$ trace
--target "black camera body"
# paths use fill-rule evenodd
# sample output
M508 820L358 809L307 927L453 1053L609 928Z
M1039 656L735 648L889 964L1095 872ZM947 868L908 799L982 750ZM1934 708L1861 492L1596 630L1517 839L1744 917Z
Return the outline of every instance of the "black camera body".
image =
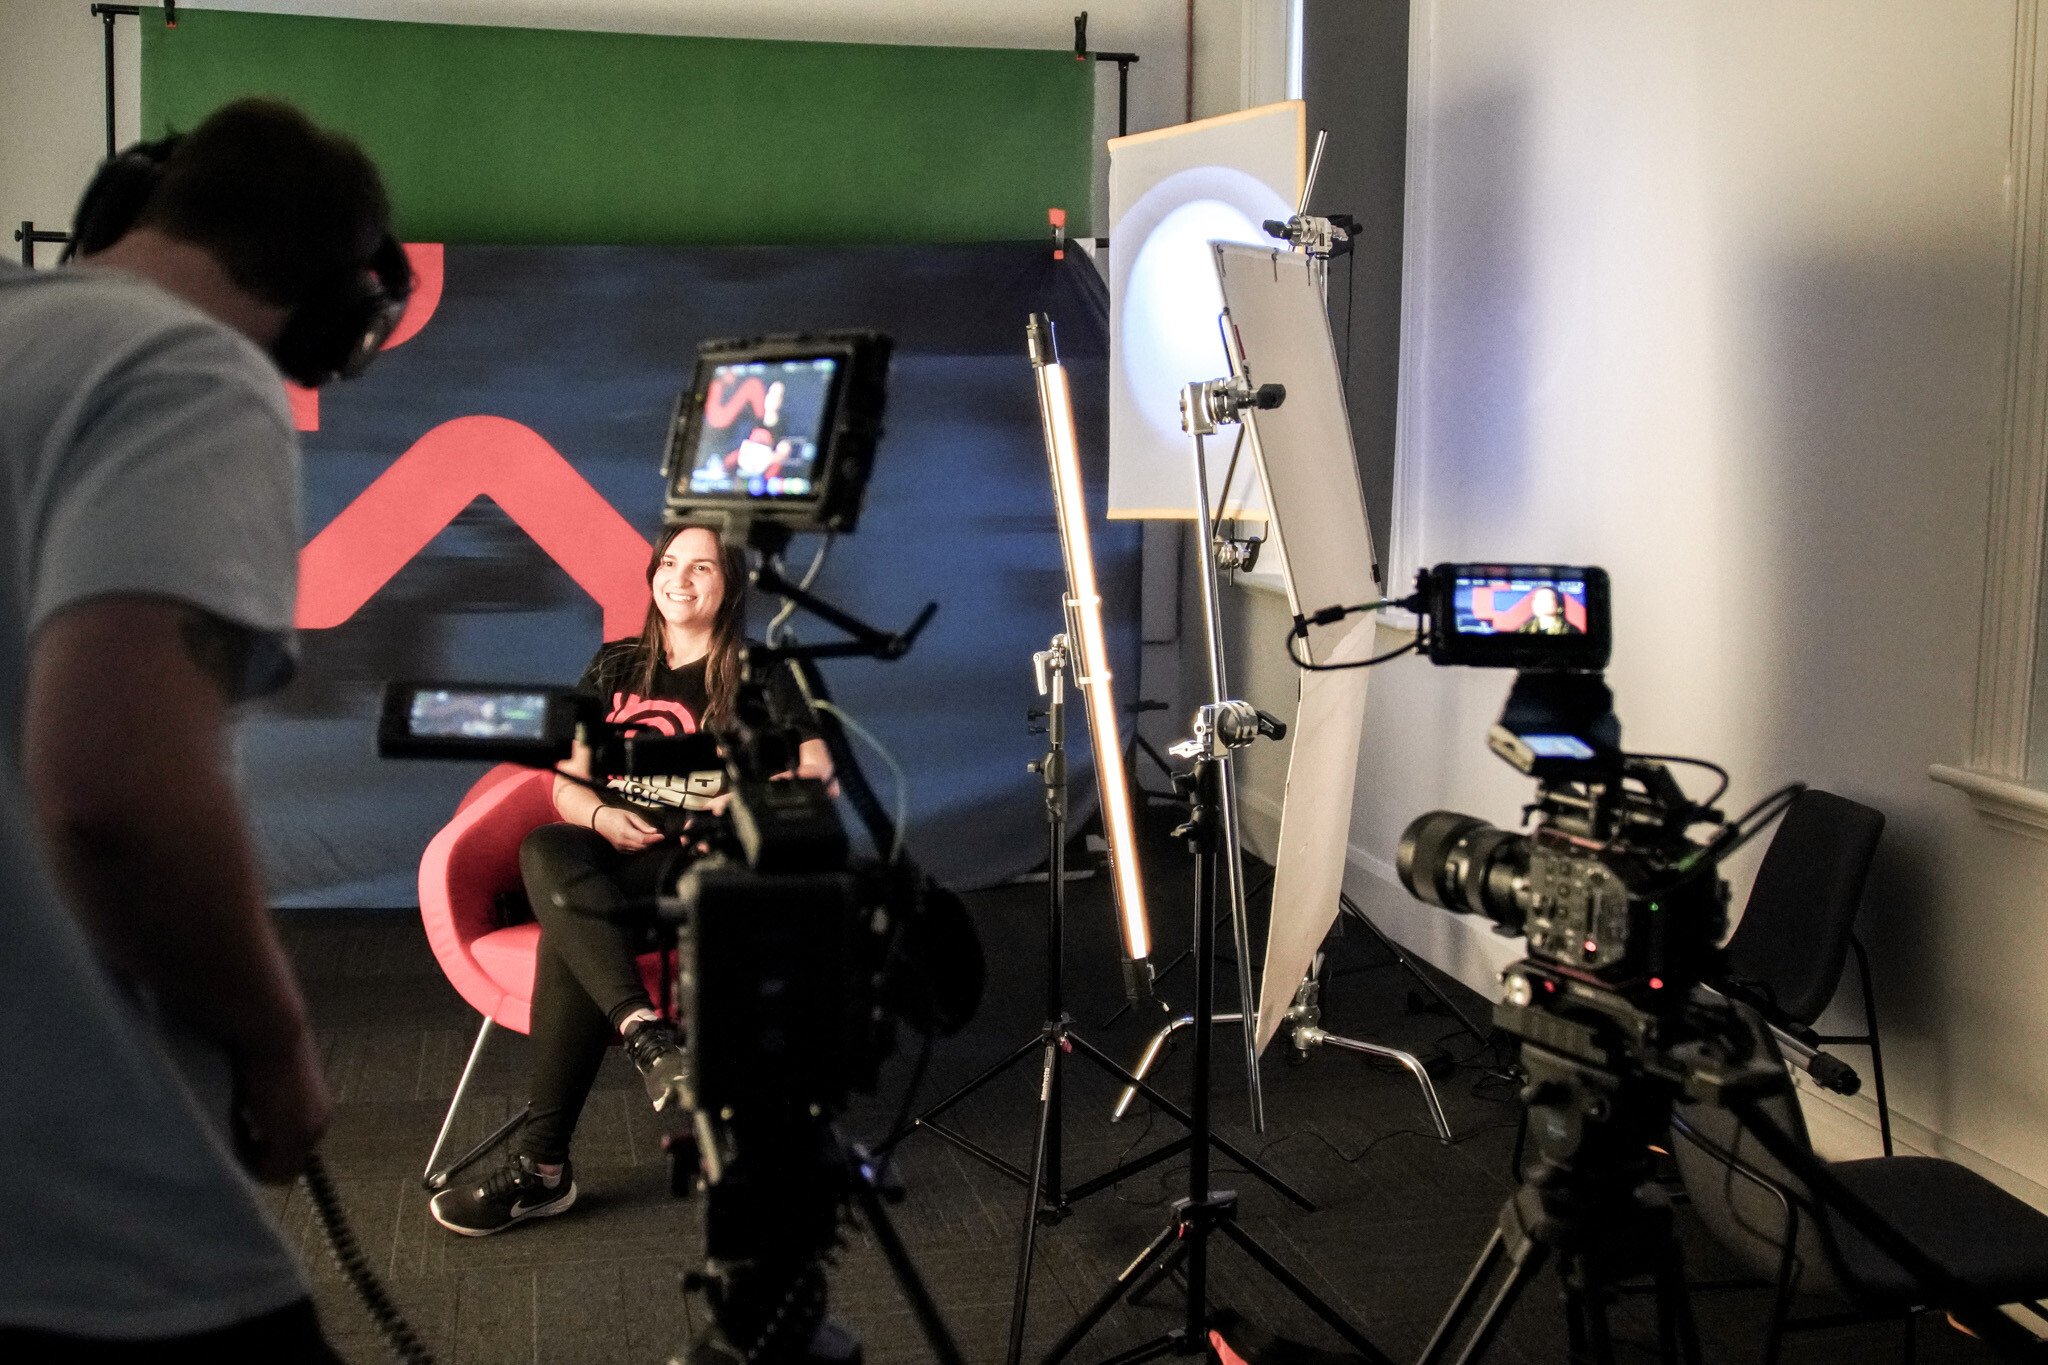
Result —
M1402 884L1419 900L1458 912L1480 915L1527 941L1531 969L1510 982L1510 1006L1544 1007L1563 998L1562 982L1577 982L1637 1009L1668 1016L1682 1011L1693 986L1711 974L1727 923L1726 889L1690 832L1696 825L1721 823L1719 812L1690 800L1664 765L1625 754L1611 693L1600 673L1611 648L1608 575L1592 566L1444 564L1420 574L1412 605L1423 616L1422 649L1435 663L1520 669L1487 743L1498 756L1539 781L1531 830L1517 834L1457 812L1437 811L1418 817L1404 832L1396 862Z
M1499 829L1478 818L1447 811L1429 812L1409 824L1397 855L1397 872L1409 892L1429 904L1490 919L1505 933L1524 935L1530 959L1562 975L1620 994L1637 1007L1661 1012L1681 1008L1690 986L1711 976L1727 922L1726 886L1717 876L1692 870L1703 848L1686 834L1692 825L1719 819L1715 812L1688 801L1662 764L1623 758L1607 778L1555 778L1544 782L1530 808L1538 823L1526 834Z

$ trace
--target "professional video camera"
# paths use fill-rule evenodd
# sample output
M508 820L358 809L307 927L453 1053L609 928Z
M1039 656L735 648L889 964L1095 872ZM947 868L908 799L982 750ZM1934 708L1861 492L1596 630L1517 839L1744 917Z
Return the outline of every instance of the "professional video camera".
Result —
M867 333L706 343L671 425L665 459L664 525L705 525L760 554L752 583L833 623L847 638L815 645L750 645L732 725L714 733L655 737L607 725L601 699L560 687L399 683L388 688L378 742L386 756L483 758L552 767L586 745L596 788L611 778L722 772L731 797L724 821L695 820L685 833L693 853L642 918L677 946L674 1011L686 1026L691 1061L676 1093L689 1130L671 1138L672 1190L705 1192L705 1266L685 1282L711 1305L711 1327L678 1358L695 1365L859 1360L860 1346L827 1319L824 1262L836 1245L844 1210L859 1205L942 1361L960 1358L884 1213L868 1159L833 1127L853 1091L872 1091L902 1022L927 1035L957 1032L978 1007L983 975L981 952L962 905L905 858L894 822L864 778L813 662L822 657L900 658L936 609L932 603L900 634L876 630L783 577L777 556L794 532L852 530L880 430L889 339ZM766 681L776 669L788 670L834 760L835 773L879 856L857 859L829 792L819 781L788 778L801 732L774 709Z
M1525 935L1531 961L1510 980L1512 1004L1546 1004L1568 983L1595 988L1632 1007L1667 1016L1683 1008L1690 987L1707 977L1727 924L1726 888L1711 871L1726 849L1689 838L1691 828L1710 823L1732 838L1718 811L1689 799L1664 763L1623 753L1611 693L1598 672L1611 652L1607 577L1597 567L1444 565L1421 575L1422 649L1437 664L1521 669L1487 743L1503 759L1539 780L1532 832L1515 834L1457 812L1434 811L1413 821L1403 835L1396 866L1405 888L1429 904L1490 918L1506 932Z
M1407 605L1423 616L1418 646L1434 663L1520 670L1488 747L1539 783L1529 833L1511 833L1468 815L1439 810L1414 819L1403 834L1396 867L1404 887L1427 903L1492 919L1502 932L1526 936L1528 957L1507 970L1495 1024L1521 1042L1522 1097L1536 1154L1481 1260L1422 1358L1433 1362L1447 1352L1491 1267L1505 1252L1509 1277L1469 1336L1462 1360L1479 1355L1520 1288L1553 1250L1563 1256L1568 1309L1576 1334L1590 1322L1604 1337L1606 1304L1619 1280L1652 1272L1669 1332L1690 1334L1671 1213L1652 1164L1678 1098L1720 1103L1784 1084L1781 1073L1762 1064L1724 1004L1696 989L1712 977L1727 924L1727 888L1715 869L1725 856L1774 817L1797 787L1780 792L1739 822L1686 795L1665 764L1682 761L1626 754L1603 669L1611 649L1607 575L1596 567L1448 564L1423 572Z
M1611 646L1607 574L1593 566L1442 564L1421 574L1414 595L1400 601L1328 608L1297 623L1296 633L1349 612L1393 605L1421 615L1416 647L1435 664L1518 668L1503 714L1486 736L1490 749L1539 783L1528 833L1507 832L1469 815L1437 810L1413 820L1402 836L1396 871L1410 893L1430 904L1491 919L1502 932L1525 936L1529 956L1506 969L1494 1022L1519 1042L1527 1138L1535 1150L1501 1215L1493 1235L1421 1357L1421 1365L1443 1361L1462 1334L1461 1364L1482 1355L1520 1291L1553 1253L1559 1256L1574 1358L1612 1359L1606 1313L1620 1281L1647 1274L1654 1278L1664 1356L1698 1357L1671 1210L1654 1163L1679 1101L1724 1107L1807 1187L1961 1313L1972 1329L2018 1359L2039 1354L1989 1303L1899 1236L1758 1103L1790 1087L1783 1066L1759 1049L1754 1024L1719 992L1728 896L1718 865L1779 815L1804 785L1786 785L1731 822L1714 807L1729 777L1707 760L1627 754L1603 677ZM1689 798L1666 765L1701 766L1721 780L1706 802ZM1507 1274L1467 1332L1467 1319L1503 1258Z

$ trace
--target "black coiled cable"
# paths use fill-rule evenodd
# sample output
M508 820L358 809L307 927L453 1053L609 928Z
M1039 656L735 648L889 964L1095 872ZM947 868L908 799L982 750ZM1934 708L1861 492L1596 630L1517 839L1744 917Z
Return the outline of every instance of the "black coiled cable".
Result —
M410 1365L433 1365L434 1357L421 1342L369 1266L347 1222L341 1204L318 1156L312 1155L300 1180L311 1202L313 1212L332 1257L399 1360Z

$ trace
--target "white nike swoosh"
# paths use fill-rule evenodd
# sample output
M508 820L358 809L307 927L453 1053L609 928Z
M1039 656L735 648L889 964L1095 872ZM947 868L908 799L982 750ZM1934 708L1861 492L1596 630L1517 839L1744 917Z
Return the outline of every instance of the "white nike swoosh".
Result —
M528 1203L523 1200L515 1201L509 1212L512 1217L523 1217L554 1202L561 1197L561 1190L550 1191L548 1198L532 1203Z

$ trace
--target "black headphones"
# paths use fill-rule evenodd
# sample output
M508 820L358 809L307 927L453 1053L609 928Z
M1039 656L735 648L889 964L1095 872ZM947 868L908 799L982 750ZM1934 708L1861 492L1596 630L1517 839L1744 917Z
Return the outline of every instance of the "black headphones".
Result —
M360 373L375 357L400 320L413 286L413 274L402 246L387 233L363 263L342 268L317 286L293 309L270 353L280 370L309 389ZM75 216L71 240L59 260L66 263L78 255L89 256L114 244L134 226L161 181L165 166L181 137L177 135L135 144L104 163L85 190Z

